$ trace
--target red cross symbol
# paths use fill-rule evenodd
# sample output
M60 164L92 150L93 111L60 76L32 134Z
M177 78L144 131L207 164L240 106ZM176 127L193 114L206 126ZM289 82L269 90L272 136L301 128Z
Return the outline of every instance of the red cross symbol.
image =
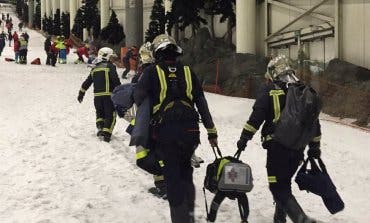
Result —
M233 183L238 176L237 175L237 173L234 169L233 167L229 173L228 171L228 177Z

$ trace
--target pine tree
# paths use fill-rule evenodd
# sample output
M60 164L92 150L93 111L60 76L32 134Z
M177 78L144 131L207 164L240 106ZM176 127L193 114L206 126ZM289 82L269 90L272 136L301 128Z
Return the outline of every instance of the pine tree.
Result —
M42 28L44 31L45 32L49 34L52 34L53 32L53 19L50 17L46 17L46 13L43 18L42 27Z
M155 0L152 9L150 18L151 22L149 23L149 27L145 34L146 34L145 39L145 41L149 41L151 42L157 35L165 33L165 26L166 20L165 13L165 9L163 5L163 0Z
M19 18L22 18L23 16L23 7L25 3L24 4L24 0L17 0L16 3L16 11Z
M53 34L56 35L61 35L61 28L60 13L60 9L56 9L56 13L54 14L53 27Z
M67 11L67 13L62 12L61 19L61 31L62 35L63 35L67 38L69 38L70 32L70 15Z
M235 0L205 0L204 3L204 9L206 14L211 15L212 19L211 24L211 30L213 37L214 35L214 30L213 17L216 15L221 15L220 22L222 23L226 21L228 22L228 29L227 31L229 40L231 41L232 29L236 24L236 16L234 10L235 4L236 4Z
M86 0L85 3L84 7L84 11L85 23L86 27L83 28L87 28L89 33L89 36L92 35L96 38L99 36L100 32L100 16L99 11L97 6L98 0ZM92 34L91 32L92 30Z
M125 37L123 26L120 24L117 18L117 16L114 10L112 10L112 12L108 25L101 30L100 38L105 41L114 45L120 43Z
M28 24L29 20L28 15L28 5L25 3L23 3L23 5L21 17L20 17L22 21Z
M200 9L202 9L204 4L204 2L199 0L173 0L172 3L172 7L171 12L168 13L168 24L167 29L169 33L172 29L174 25L178 25L179 29L183 31L187 26L191 25L192 27L192 32L194 36L196 30L199 29L200 25L202 24L206 24L207 22L205 19L200 16Z
M36 0L36 13L34 14L33 21L33 27L39 29L41 28L41 5L40 0Z
M86 27L85 22L84 12L84 8L82 7L80 8L79 8L76 14L76 16L74 20L74 24L72 29L72 33L77 37L81 39L83 39L83 28Z

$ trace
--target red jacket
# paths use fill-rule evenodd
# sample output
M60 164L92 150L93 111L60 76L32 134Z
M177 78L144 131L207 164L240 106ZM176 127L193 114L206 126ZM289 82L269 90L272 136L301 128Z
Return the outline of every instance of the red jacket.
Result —
M19 50L20 44L17 38L17 40L14 39L14 43L13 48L14 46L14 52L18 52Z
M12 36L14 41L18 41L18 34L16 33L14 33L13 36Z
M84 54L86 57L89 57L88 50L89 49L85 47L81 47L77 49L77 52L78 56L81 56L81 58Z
M56 47L56 43L55 42L51 45L50 50L50 52L54 54L57 54L58 53L58 49Z

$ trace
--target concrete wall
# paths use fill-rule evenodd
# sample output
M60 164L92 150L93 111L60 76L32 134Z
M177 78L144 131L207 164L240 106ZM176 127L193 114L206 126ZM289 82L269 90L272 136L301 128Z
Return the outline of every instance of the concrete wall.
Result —
M341 36L340 36L342 44L340 49L342 58L347 61L358 65L366 67L370 69L370 0L344 0L341 9L342 19L340 28L342 29Z
M370 0L342 0L340 7L340 57L344 60L370 69ZM310 60L317 60L321 62L327 62L334 58L334 38L327 38L324 40L319 40L309 43ZM297 17L300 13L273 5L271 5L270 8L269 18L270 23L269 28L271 34ZM322 20L308 16L307 16L290 27L285 31L290 31L308 27L311 25L318 25L323 23ZM328 16L334 17L334 1L331 0L318 8L315 12ZM310 8L322 0L312 0L290 1L286 0L282 1L304 9ZM294 59L297 59L298 46L290 46L289 49L282 49L269 51L274 54L281 53L289 55ZM263 44L263 40L259 39L259 45ZM259 46L259 51L260 53L263 47ZM264 17L260 12L260 18Z

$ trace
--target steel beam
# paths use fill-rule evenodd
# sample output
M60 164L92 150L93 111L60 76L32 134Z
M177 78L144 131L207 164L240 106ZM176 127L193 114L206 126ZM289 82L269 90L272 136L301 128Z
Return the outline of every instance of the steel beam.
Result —
M323 4L329 0L322 0L322 1L311 8L303 13L293 20L286 25L284 26L274 33L270 34L265 40L266 41L273 37L277 35L282 31L298 21L305 16L311 13L317 8L321 6Z
M297 12L304 13L306 10L289 4L281 2L274 0L268 0L268 3L276 6L290 10L296 11ZM311 13L312 18L313 17L321 20L324 21L334 22L334 18L333 18L329 16L324 15L317 13Z

